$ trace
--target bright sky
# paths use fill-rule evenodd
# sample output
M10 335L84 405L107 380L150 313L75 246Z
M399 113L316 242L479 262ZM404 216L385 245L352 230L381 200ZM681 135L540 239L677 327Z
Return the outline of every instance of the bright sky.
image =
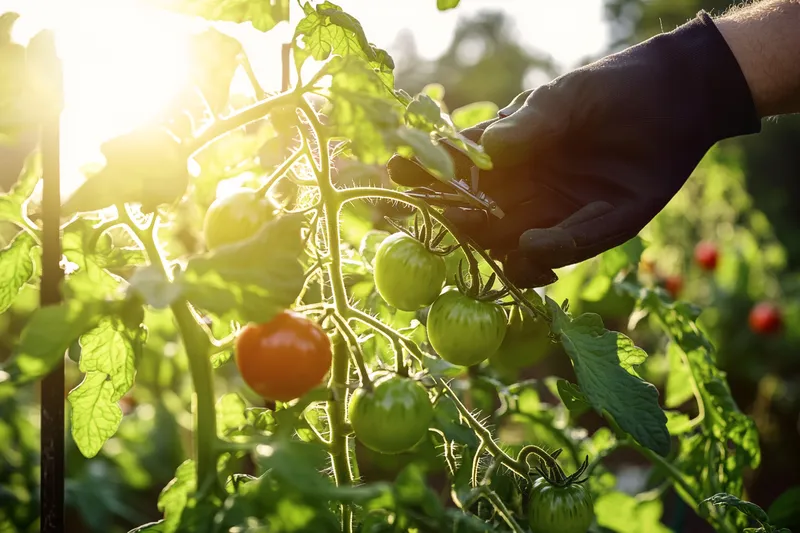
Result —
M153 116L175 91L185 72L185 38L192 30L202 26L203 22L172 14L148 10L131 0L0 0L0 12L14 10L22 15L15 27L14 38L23 43L42 27L55 28L60 57L64 61L66 109L63 118L62 164L66 194L82 180L78 169L85 163L98 160L98 147L102 141L132 128ZM603 21L602 0L463 0L456 10L438 12L435 0L339 0L339 5L360 20L369 40L392 53L397 34L406 29L413 31L419 52L423 57L436 58L447 46L459 18L472 15L482 10L504 10L516 23L516 34L525 46L550 54L563 68L569 68L586 56L600 53L608 42L608 29ZM220 27L241 40L265 89L278 89L280 76L279 43L289 37L287 28L279 28L265 35L249 27L224 26ZM300 14L299 8L293 0L293 18Z

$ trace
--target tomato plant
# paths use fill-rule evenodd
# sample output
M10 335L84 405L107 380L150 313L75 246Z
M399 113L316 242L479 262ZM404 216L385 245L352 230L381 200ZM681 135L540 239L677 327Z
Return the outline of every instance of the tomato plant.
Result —
M55 151L43 141L27 158L13 188L0 197L4 353L0 375L0 436L8 436L0 476L13 513L0 508L0 530L27 531L36 526L37 467L30 436L57 426L33 428L20 402L47 376L68 376L69 463L84 469L69 480L68 503L88 517L94 502L118 494L91 528L110 532L121 521L138 533L268 530L329 532L428 531L480 532L573 531L663 531L661 495L667 487L717 531L731 533L752 525L775 531L766 513L743 497L745 472L759 467L761 455L756 424L737 406L695 305L676 300L683 278L666 278L666 292L654 268L636 270L648 249L638 237L572 269L558 283L539 291L522 291L508 280L500 263L459 235L441 210L383 181L383 166L393 153L415 160L443 182L457 178L453 154L433 139L446 138L472 166L486 171L493 165L481 147L457 131L433 85L413 96L395 86L393 58L370 42L356 17L328 1L304 4L287 52L297 74L295 85L270 93L260 86L242 46L232 37L210 28L196 35L190 94L203 93L202 105L176 104L156 120L102 144L106 162L53 211L33 193L43 179L48 192ZM270 30L288 17L288 2L192 2L191 14ZM618 450L634 451L647 466L636 497L614 488L623 472L609 456ZM121 503L156 485L161 490L149 521ZM390 453L403 468L389 479L376 479L369 459ZM233 99L229 89L235 72L245 72L253 97ZM580 308L591 303L599 307L610 294L619 304L610 320ZM456 114L460 127L487 114L473 106ZM521 368L540 361L535 373L516 378L498 367ZM132 490L106 488L115 476L123 477ZM659 390L653 382L669 367L667 386ZM776 320L759 314L761 330L771 330ZM387 237L385 214L392 213L395 234ZM59 297L37 301L55 285ZM588 411L594 412L590 428L580 427Z
M330 370L332 356L330 342L325 332L314 322L307 319L302 315L290 311L286 311L279 314L266 323L246 326L237 337L235 351L236 364L243 379L254 391L264 398L286 402L300 397L319 384Z

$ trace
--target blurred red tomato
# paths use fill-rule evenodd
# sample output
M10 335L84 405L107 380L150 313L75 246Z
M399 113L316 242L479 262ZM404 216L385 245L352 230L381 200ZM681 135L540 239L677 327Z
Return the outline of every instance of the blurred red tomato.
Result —
M716 268L719 256L719 253L716 244L706 241L704 241L697 244L694 251L695 260L703 270L712 271Z
M768 302L760 302L753 307L749 315L749 324L752 331L758 334L768 335L778 332L782 326L782 318L780 310L775 304Z
M683 286L683 278L679 275L670 275L665 278L664 283L664 287L671 296L676 300L681 291Z

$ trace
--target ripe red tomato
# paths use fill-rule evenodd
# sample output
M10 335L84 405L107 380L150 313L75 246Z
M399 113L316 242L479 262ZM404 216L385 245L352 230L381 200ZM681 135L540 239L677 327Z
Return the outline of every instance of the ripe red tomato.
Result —
M434 415L433 409L427 391L419 382L406 378L390 375L377 379L372 390L358 389L351 397L348 408L349 418L356 437L371 450L386 454L396 454L410 450L425 437Z
M235 361L242 377L249 387L265 399L285 402L298 398L321 383L323 379L330 369L332 358L330 339L319 325L298 313L287 310L277 315L267 323L247 325L238 336L235 348Z
M782 326L782 316L780 310L775 304L768 302L760 302L751 309L749 316L749 324L752 331L758 334L773 334L779 331Z
M402 232L397 232L382 241L376 253L374 275L376 288L385 301L395 308L405 311L415 311L432 303L440 293L446 277L446 266L443 258L430 252L421 242Z
M683 285L683 278L679 275L672 275L666 277L664 281L664 286L667 291L671 295L673 299L677 299L682 289Z
M507 330L507 317L502 307L492 302L480 301L463 294L453 287L442 293L431 306L427 319L427 330L429 341L441 358L455 365L466 366L476 365L490 357L499 349Z
M256 191L248 188L243 188L228 195L216 199L209 208L204 218L203 233L207 249L214 250L225 245L244 240L256 234L263 225L272 218L274 208L267 199L257 196Z
M702 241L696 245L694 252L695 260L702 269L708 271L712 271L716 268L719 256L718 250L716 244L706 241Z

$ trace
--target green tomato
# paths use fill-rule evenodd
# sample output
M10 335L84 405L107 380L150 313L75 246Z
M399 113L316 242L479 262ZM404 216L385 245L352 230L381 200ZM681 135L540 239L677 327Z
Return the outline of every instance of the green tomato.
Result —
M539 478L534 482L529 501L529 510L528 515L531 533L586 533L594 520L594 511L591 495L583 485L571 484L561 487L553 485L543 478Z
M506 334L500 347L490 359L491 364L501 369L517 370L534 365L545 357L551 344L549 337L549 326L543 319L536 319L518 306L513 306L510 312Z
M433 409L427 392L421 384L408 378L390 375L379 378L373 385L373 390L359 389L353 394L349 402L348 411L351 425L356 436L365 446L374 451L386 454L396 454L410 450L425 437L434 415Z
M255 190L247 188L243 188L235 192L217 199L211 204L204 219L203 232L207 248L211 251L223 246L244 240L255 235L264 224L273 218L273 206L264 198L258 197Z
M442 293L432 305L427 317L427 330L430 343L442 359L456 365L467 366L475 365L492 356L500 347L507 329L507 318L502 307L492 302L483 302L467 296L452 288Z
M432 253L421 243L403 232L398 232L383 240L377 251L374 264L375 285L379 293L388 304L402 311L413 311L431 304L440 293L445 280L446 268L443 258Z

